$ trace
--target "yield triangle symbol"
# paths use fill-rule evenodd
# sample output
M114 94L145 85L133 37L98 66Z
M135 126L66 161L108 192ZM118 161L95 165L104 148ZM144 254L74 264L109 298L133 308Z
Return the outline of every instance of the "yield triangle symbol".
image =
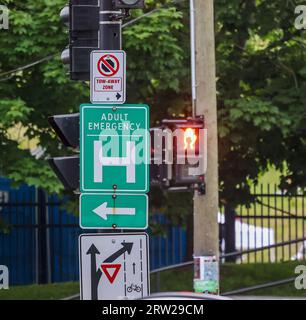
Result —
M104 264L102 265L101 266L102 270L108 279L111 284L113 283L117 276L121 268L121 264Z

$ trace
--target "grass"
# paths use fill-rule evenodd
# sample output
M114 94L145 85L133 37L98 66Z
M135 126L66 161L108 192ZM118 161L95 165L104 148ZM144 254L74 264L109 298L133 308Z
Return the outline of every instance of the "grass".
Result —
M281 280L297 276L294 272L296 266L303 263L299 262L289 262L285 263L265 264L245 264L241 265L233 264L226 264L221 266L220 282L221 284L221 294L230 291L242 288L250 287L256 285L263 284L268 282ZM161 276L160 281L160 291L192 291L193 271L192 267L188 267L180 270L164 272ZM306 290L297 290L294 286L294 282L276 287L258 290L243 294L244 295L249 295L284 296L306 297ZM151 288L152 292L156 292L156 275L154 275L151 280Z
M12 287L8 290L0 290L0 300L58 300L67 297L71 296L79 292L79 284L74 282L68 283L55 284L41 285L17 286Z
M220 277L221 289L221 293L274 281L290 278L296 276L294 272L296 266L303 262L285 262L287 263L263 264L225 264L221 266L221 273ZM77 294L79 291L79 283L63 283L61 284L38 285L10 287L10 290L0 290L0 300L51 300L60 299ZM183 268L172 271L162 272L160 279L160 291L192 291L193 275L193 267ZM306 290L296 290L293 283L289 284L276 287L258 290L243 294L244 295L287 296L306 297ZM156 292L156 274L151 277L151 293Z

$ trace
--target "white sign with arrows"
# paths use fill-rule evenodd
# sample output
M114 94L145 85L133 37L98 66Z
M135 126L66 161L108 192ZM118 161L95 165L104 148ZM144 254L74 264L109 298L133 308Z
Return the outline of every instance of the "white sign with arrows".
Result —
M147 234L142 233L138 234L93 234L81 235L79 240L80 256L80 276L81 300L103 300L140 299L149 295L149 272L148 249L148 238Z

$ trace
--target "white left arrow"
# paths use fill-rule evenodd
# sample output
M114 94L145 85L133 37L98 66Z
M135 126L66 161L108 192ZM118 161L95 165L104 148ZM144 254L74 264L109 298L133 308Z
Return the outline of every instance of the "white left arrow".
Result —
M108 208L107 206L107 202L104 203L92 211L96 214L102 218L102 219L107 220L108 217L106 216L111 215L135 215L135 208Z

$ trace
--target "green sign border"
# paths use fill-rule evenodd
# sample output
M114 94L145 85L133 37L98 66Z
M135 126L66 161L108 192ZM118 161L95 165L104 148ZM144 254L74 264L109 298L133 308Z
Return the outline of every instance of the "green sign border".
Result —
M81 193L95 193L99 192L108 193L113 193L114 189L85 189L83 185L84 181L83 166L84 162L83 158L84 156L83 151L84 140L83 133L84 127L83 118L84 120L83 113L87 108L93 109L98 108L112 109L114 107L118 109L126 109L126 110L134 108L135 109L139 109L141 108L145 110L146 115L145 120L146 130L149 131L150 127L150 117L149 106L145 104L92 104L87 103L80 105L80 189ZM147 165L146 163L145 178L145 188L142 190L117 189L116 192L125 193L148 193L150 189L150 171L149 173L150 167L150 141L147 134L145 138L146 142L146 148L147 150L146 155L146 159Z
M103 226L87 227L82 225L82 197L85 196L110 196L110 197L114 194L108 193L81 193L79 199L79 224L81 229L86 230L92 230L99 229L112 230L116 231L117 230L144 230L148 229L149 223L149 198L147 194L143 194L123 193L115 193L119 196L132 196L136 197L138 196L145 197L146 201L146 213L145 218L146 224L142 227L122 227L121 225L116 228Z

